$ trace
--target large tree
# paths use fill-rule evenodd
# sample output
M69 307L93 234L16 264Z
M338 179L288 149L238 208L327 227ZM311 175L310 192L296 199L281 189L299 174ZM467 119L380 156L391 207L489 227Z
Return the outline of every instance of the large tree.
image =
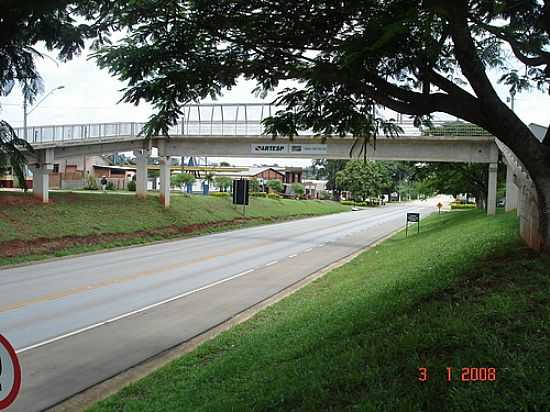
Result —
M29 104L33 103L37 95L43 92L43 81L37 69L36 63L37 59L52 58L37 49L35 45L40 44L42 49L57 51L57 58L61 61L69 60L83 50L85 38L97 37L108 28L97 22L92 26L91 22L87 24L77 21L86 18L91 18L98 8L94 0L81 1L53 0L48 1L38 0L3 0L1 6L0 29L0 96L7 96L17 87L21 88L22 94ZM24 172L26 160L20 148L32 151L32 146L15 133L12 127L5 121L0 118L0 154L4 155L16 174L20 185L25 185ZM102 3L105 11L108 3Z
M337 186L344 190L351 192L354 200L359 201L364 201L369 198L378 197L382 192L383 188L388 185L388 177L384 166L379 162L359 160L351 160L346 164L345 168L336 174L336 182Z
M273 90L283 80L298 80L299 86L284 89L278 101L286 108L267 124L274 134L292 135L305 128L324 134L370 135L373 131L372 106L375 102L420 120L435 112L445 112L479 125L502 140L526 166L535 184L538 197L541 245L550 250L550 226L547 212L550 208L550 131L541 143L499 97L488 73L491 68L502 70L503 81L516 91L532 85L548 91L550 76L550 3L546 0L334 0L314 1L292 0L198 0L192 1L144 0L126 4L123 10L102 14L104 23L128 28L128 35L121 43L103 50L98 56L99 64L130 83L123 100L136 103L145 100L152 102L159 111L150 121L150 132L166 131L168 125L176 122L182 104L207 97L218 97L223 89L234 87L240 77L257 80L259 93Z

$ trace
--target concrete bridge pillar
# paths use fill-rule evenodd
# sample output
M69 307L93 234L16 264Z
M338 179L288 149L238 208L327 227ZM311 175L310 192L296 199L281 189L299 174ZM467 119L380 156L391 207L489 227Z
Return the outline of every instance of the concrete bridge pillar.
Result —
M138 151L134 151L134 155L136 156L136 194L138 198L145 198L147 193L147 165L150 152L146 150L140 150Z
M47 149L43 150L36 151L37 158L37 162L30 166L33 174L33 195L44 203L49 203L49 173L52 168L53 170L53 157L54 153L52 149Z
M506 200L505 209L507 212L518 208L518 204L519 190L515 183L513 169L507 164L506 185Z
M166 208L170 207L170 156L161 156L160 159L160 201L162 205Z
M489 166L488 189L487 202L487 214L491 216L496 215L496 203L497 181L497 175L498 167L497 163L490 163Z

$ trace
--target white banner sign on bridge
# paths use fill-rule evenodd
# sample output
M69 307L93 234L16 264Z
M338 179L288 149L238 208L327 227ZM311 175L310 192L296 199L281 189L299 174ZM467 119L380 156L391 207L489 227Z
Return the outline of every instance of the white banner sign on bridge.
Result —
M327 144L251 144L251 153L257 153L288 154L286 153L299 154L301 153L306 154L327 154Z

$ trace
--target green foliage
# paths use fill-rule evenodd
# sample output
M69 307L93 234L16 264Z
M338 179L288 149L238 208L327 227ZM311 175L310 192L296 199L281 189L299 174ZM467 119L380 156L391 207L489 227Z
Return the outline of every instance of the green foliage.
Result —
M60 61L66 61L78 54L84 47L84 40L101 32L101 28L92 29L89 21L82 17L90 16L90 12L97 9L97 2L91 0L83 1L47 1L35 0L19 1L7 0L2 3L2 16L0 23L0 96L8 96L18 85L28 104L32 104L44 90L43 80L35 65L37 60L46 57L34 47L38 42L49 51L56 50ZM33 152L31 146L21 138L24 136L16 136L10 124L0 119L0 151L7 155L20 186L25 184L24 173L25 160L20 148Z
M227 192L209 192L209 195L214 197L225 198L231 197L231 193Z
M426 163L423 167L418 169L419 182L417 185L416 190L419 194L430 195L434 193L440 193L453 195L464 194L475 197L481 204L485 201L488 190L488 166L484 164L450 163L438 163ZM501 162L499 165L498 178L499 183L503 184L506 173L504 166Z
M106 190L112 191L116 190L116 188L113 182L112 181L108 181L106 186Z
M273 200L279 200L281 199L281 195L279 193L273 192L271 192L267 194L267 198Z
M133 192L137 191L136 190L136 182L132 180L129 180L127 184L127 190Z
M30 144L16 135L14 130L7 122L0 120L0 164L3 166L11 166L18 183L18 186L26 191L27 190L25 178L25 168L27 164L27 160L20 150L21 146L33 154L34 150Z
M96 177L93 174L89 173L88 172L86 180L87 182L85 188L85 190L99 190L99 185L98 185Z
M108 195L96 192L83 193L60 191L49 192L52 202L46 207L34 201L31 193L0 191L0 203L2 207L2 217L0 221L0 244L16 240L26 247L20 247L17 258L0 257L0 266L35 259L39 257L80 253L112 247L133 244L144 243L176 236L189 236L188 231L173 231L174 227L188 227L194 231L202 233L283 220L293 216L309 216L348 211L347 207L328 201L301 201L281 199L277 202L262 198L252 198L246 212L247 220L243 223L241 210L233 207L225 192L222 199L215 196L188 196L172 195L170 211L166 211L159 203L158 195L150 194L144 200L132 195L113 192ZM33 222L32 231L27 230L29 221ZM65 238L64 242L50 241ZM97 236L106 234L110 236Z
M364 154L365 142L381 134L392 136L399 132L393 119L384 119L375 112L374 102L411 115L416 125L426 124L430 113L445 112L486 128L497 129L499 117L509 115L489 109L503 108L504 104L493 96L490 82L479 81L487 68L498 68L504 72L502 80L514 93L535 86L547 90L549 85L548 25L550 10L536 1L494 3L483 0L468 2L417 2L405 1L324 3L289 0L282 3L253 0L228 4L220 1L175 2L132 1L123 7L113 7L109 2L97 10L104 24L111 24L129 32L121 44L104 47L96 56L99 64L128 84L123 101L138 103L143 100L155 103L158 112L150 120L151 132L162 132L177 121L179 102L220 96L224 88L232 88L241 77L257 81L257 94L265 95L279 86L281 81L296 80L301 86L282 89L277 100L282 109L264 121L265 132L272 135L296 136L302 130L309 129L320 135L358 136L357 148ZM521 74L504 58L510 47L516 60L528 67ZM473 93L463 93L463 83L474 88ZM176 22L166 31L166 20ZM301 17L290 21L288 15ZM310 50L320 51L312 56Z
M433 126L426 129L426 134L434 136L491 136L491 133L488 132L481 127L476 125L467 123L460 121L453 122L449 122L439 126Z
M180 187L184 187L195 182L195 178L192 174L186 173L179 173L171 176L170 180L172 185L175 186Z
M293 193L297 195L299 198L303 196L305 192L305 188L303 184L299 183L293 183L291 186Z
M407 240L402 232L262 311L252 318L204 343L194 350L93 406L90 412L140 411L167 412L179 406L182 411L212 410L309 411L473 411L496 412L545 411L550 401L548 386L550 347L550 275L550 258L529 252L519 240L517 219L512 214L500 214L489 220L482 212L468 211L434 216L423 221L420 234L410 232ZM462 367L497 367L496 382L461 382L460 374ZM419 366L429 368L430 378L428 382L417 382ZM453 372L451 383L445 378L448 366Z
M254 197L259 197L263 198L267 197L267 193L265 192L258 192L254 191L256 192L249 192L249 196Z
M259 192L260 190L260 184L257 178L253 177L253 178L249 180L249 188L250 192Z
M271 180L267 180L266 185L271 191L280 193L284 191L284 187L283 183L279 180L275 179Z
M221 191L224 192L231 188L232 184L232 179L228 177L224 176L215 176L214 181L215 185L220 188Z
M354 199L363 201L369 197L378 197L382 188L387 182L383 167L379 162L356 160L352 160L347 163L343 171L337 172L336 181L337 186L344 190L352 192Z

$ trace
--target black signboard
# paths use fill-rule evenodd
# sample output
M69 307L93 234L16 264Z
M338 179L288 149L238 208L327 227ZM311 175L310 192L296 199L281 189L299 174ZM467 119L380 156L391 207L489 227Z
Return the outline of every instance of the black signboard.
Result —
M407 213L407 222L415 223L419 222L420 218L420 213Z
M417 233L419 233L420 225L420 213L407 213L406 228L406 238L408 235L408 227L409 223L416 223L417 225Z
M249 180L239 179L241 180L233 180L233 204L240 205L249 205Z

